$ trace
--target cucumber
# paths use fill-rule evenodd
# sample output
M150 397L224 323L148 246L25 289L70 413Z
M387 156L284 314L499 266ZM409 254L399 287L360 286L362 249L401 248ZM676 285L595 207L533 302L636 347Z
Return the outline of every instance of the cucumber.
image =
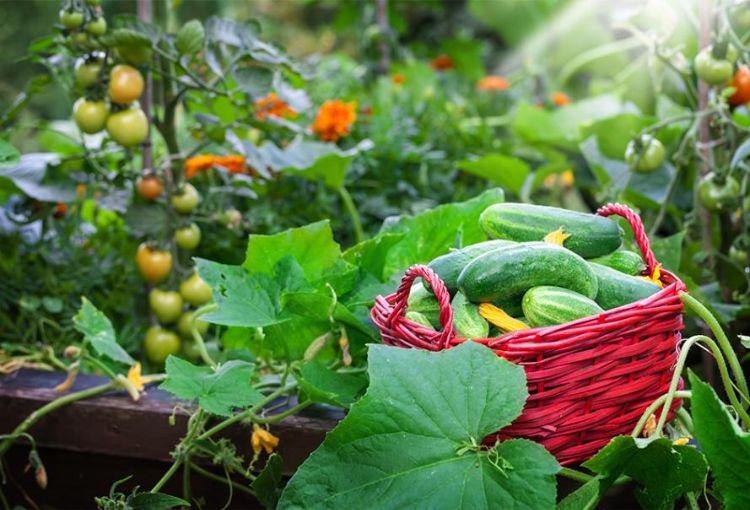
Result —
M466 338L486 338L489 334L489 324L479 313L478 306L468 301L461 293L457 293L452 302L454 330L459 337Z
M552 207L514 203L503 203L493 205L484 210L480 217L480 226L491 239L503 239L521 242L528 241L542 241L547 234L561 228L570 236L563 245L586 259L605 255L614 251L622 244L623 232L618 224L604 217Z
M417 312L421 314L434 326L440 325L439 315L440 309L438 301L432 291L427 288L420 282L413 285L410 290L410 294L407 303L407 312Z
M591 259L588 261L612 268L629 275L637 275L641 273L646 269L646 265L641 256L634 252L626 250L619 250L601 257Z
M458 280L460 290L471 302L492 302L511 315L516 315L516 310L525 292L531 288L542 285L554 285L576 291L590 298L595 297L597 292L597 279L590 265L582 258L566 248L542 242L521 243L492 251L477 258L468 265L461 273Z
M595 300L601 307L607 310L619 307L645 298L652 295L661 290L659 286L654 283L638 277L627 275L614 269L595 263L589 263L596 276L598 283L599 290Z
M535 327L555 325L566 323L585 317L602 314L604 310L593 300L578 293L567 289L554 286L538 286L527 291L523 297L522 304L524 315L531 326Z
M457 280L460 273L471 261L487 252L516 243L511 241L501 240L491 240L467 246L463 248L454 250L446 254L436 258L428 265L441 279L450 292L454 292L457 288Z
M423 313L411 311L406 311L405 318L411 321L424 326L434 329L433 325Z

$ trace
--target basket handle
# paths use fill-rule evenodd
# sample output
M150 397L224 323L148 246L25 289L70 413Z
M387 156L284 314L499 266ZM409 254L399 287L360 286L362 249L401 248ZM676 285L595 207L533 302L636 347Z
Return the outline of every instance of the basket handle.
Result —
M406 310L411 287L416 278L420 277L429 284L438 301L440 309L439 319L443 329L438 338L439 344L439 348L443 349L448 345L450 338L454 333L453 328L453 311L452 311L450 294L441 279L435 272L425 265L414 265L408 269L404 275L395 295L393 309L388 319L388 323L391 324L398 318L405 315Z
M653 275L657 266L657 262L651 249L649 240L646 234L644 226L640 217L631 209L626 205L615 203L610 203L597 210L597 214L601 216L606 217L613 215L617 215L626 219L630 225L633 232L635 240L644 258L649 276Z

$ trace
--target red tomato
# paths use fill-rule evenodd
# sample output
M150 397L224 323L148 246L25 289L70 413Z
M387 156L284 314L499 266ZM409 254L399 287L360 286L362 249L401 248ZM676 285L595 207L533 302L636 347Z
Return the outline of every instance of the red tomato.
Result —
M735 88L736 92L729 98L729 103L734 106L736 106L750 102L750 70L747 66L741 65L735 73L729 85Z

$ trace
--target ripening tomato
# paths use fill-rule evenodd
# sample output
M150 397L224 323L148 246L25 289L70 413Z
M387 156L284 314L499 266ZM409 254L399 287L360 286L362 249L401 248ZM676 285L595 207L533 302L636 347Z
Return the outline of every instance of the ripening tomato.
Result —
M200 242L201 238L201 229L194 223L189 224L191 225L177 229L175 233L175 240L177 245L184 250L192 250L196 248Z
M147 358L150 362L158 365L163 364L169 356L176 354L180 351L181 343L177 334L169 330L156 326L152 326L147 331L145 338L143 347Z
M147 138L149 126L148 119L143 111L139 108L132 108L113 113L108 118L106 124L106 128L112 139L119 144L126 147L140 144Z
M105 34L107 29L107 23L104 17L99 17L91 21L86 25L86 31L90 34L96 36L101 36Z
M101 101L90 101L84 98L79 98L75 103L73 109L73 114L76 124L82 132L89 134L96 133L104 129L108 118L109 110L105 102Z
M195 306L200 306L210 301L212 297L212 292L210 286L201 279L196 271L191 277L181 283L179 289L182 296L186 301Z
M701 179L698 189L698 194L702 204L708 209L714 211L730 210L737 205L740 193L740 186L736 179L731 176L720 176L713 173L710 173Z
M182 313L183 300L181 295L175 291L164 291L155 287L149 294L149 303L152 310L161 323L168 324L176 321Z
M156 283L164 279L170 272L172 268L172 255L169 251L156 249L146 243L142 243L138 248L136 256L136 263L143 277L148 281L152 283Z
M103 64L101 59L95 57L93 58L78 58L75 65L75 72L76 82L82 87L87 88L92 86L99 81Z
M144 81L143 77L139 71L130 65L120 64L113 67L110 73L109 92L109 96L113 103L126 104L139 99L143 92L144 88Z
M736 71L732 80L729 85L736 89L735 93L729 97L729 103L734 106L736 106L750 102L750 70L747 66L741 65Z
M171 205L176 211L182 214L188 214L196 207L200 200L200 196L195 187L188 183L186 183L180 187L177 191L171 198Z
M625 153L625 159L629 166L639 172L644 173L649 173L659 168L663 162L665 157L665 150L663 144L656 138L647 134L645 134L633 140L627 145Z
M177 326L177 328L180 334L186 337L192 337L191 325L193 320L193 312L185 312L180 317ZM195 320L195 329L202 335L208 331L209 323L199 319Z
M62 24L65 28L69 30L73 30L79 28L82 24L84 20L84 16L83 12L63 9L59 11L59 19Z
M725 58L718 58L714 55L712 47L707 47L700 51L694 61L695 69L699 78L710 85L717 85L725 83L732 77L733 63L736 58L737 51L731 45L728 46Z
M160 196L163 192L164 187L162 182L159 178L152 174L148 174L138 178L137 183L137 190L139 195L146 200L154 200Z

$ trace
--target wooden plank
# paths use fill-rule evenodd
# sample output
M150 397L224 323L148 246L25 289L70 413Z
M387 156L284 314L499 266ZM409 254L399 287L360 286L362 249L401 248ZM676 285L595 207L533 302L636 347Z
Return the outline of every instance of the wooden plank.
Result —
M125 391L116 391L61 408L40 420L30 431L40 446L58 449L166 462L171 459L170 452L185 433L188 415L184 408L186 404L177 400L168 393L152 387L135 403ZM33 411L61 395L52 388L65 378L65 374L30 370L22 370L0 379L0 433L8 433ZM343 415L341 410L319 406L306 409L303 414L289 417L271 427L271 432L280 438L279 451L284 460L284 470L289 476L322 441L327 431L331 430ZM251 455L250 439L251 429L246 425L238 424L226 429L222 436L232 440L240 453L247 457ZM106 378L90 375L80 375L71 391L75 391L106 383ZM169 425L169 418L174 412L175 426Z

